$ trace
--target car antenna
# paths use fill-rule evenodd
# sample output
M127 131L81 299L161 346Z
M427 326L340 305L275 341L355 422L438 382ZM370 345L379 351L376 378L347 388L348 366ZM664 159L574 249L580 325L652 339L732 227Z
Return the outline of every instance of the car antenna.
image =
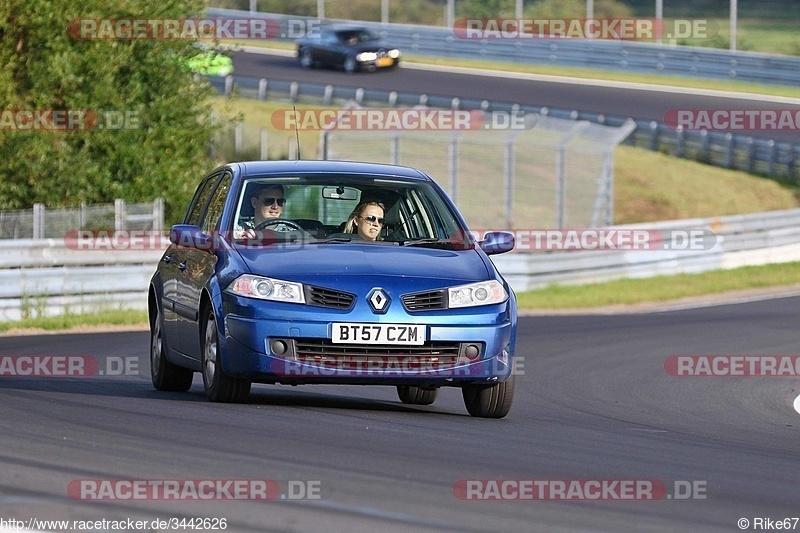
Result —
M297 151L297 160L301 160L299 133L297 121L297 112L296 107L297 106L293 105L294 121L296 137Z

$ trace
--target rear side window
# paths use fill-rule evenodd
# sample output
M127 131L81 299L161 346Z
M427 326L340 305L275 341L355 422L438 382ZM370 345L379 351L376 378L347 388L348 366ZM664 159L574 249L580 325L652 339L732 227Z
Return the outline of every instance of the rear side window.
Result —
M214 189L214 186L220 175L215 175L203 181L196 191L194 198L184 220L184 224L198 225L199 227L201 217Z
M201 226L204 233L209 234L216 230L223 211L230 187L231 183L231 174L227 174L222 178L213 195L209 203Z

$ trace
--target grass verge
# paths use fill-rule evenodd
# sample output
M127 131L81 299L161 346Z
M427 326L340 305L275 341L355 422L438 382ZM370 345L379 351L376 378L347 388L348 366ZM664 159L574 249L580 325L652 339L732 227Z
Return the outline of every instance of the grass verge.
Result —
M109 310L90 314L67 314L58 316L33 318L10 322L0 322L0 334L13 330L28 330L61 331L79 327L94 326L123 325L146 325L148 321L147 311L121 310Z
M650 302L663 302L682 298L700 296L731 291L785 286L800 283L800 262L746 267L735 269L694 274L682 274L641 279L626 279L588 285L574 286L552 286L542 289L517 293L519 309L548 309L591 308L610 305L631 304Z

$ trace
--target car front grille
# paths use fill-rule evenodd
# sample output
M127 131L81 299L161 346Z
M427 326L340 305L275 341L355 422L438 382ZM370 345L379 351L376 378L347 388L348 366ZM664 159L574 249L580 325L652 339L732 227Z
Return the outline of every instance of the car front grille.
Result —
M445 290L436 290L424 292L404 295L401 297L403 304L407 311L411 312L429 310L437 310L446 309L446 294Z
M307 286L306 291L306 301L311 305L337 309L349 309L352 305L355 298L355 295L336 290L319 287Z
M438 342L432 341L419 346L349 344L334 344L328 339L294 339L295 357L305 363L326 366L334 365L339 369L372 368L388 369L393 364L402 364L403 368L422 368L454 366L458 360L460 344L452 342Z

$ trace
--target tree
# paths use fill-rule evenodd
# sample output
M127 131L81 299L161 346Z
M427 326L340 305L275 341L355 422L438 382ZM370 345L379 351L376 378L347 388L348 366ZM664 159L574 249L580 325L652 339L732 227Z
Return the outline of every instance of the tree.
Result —
M133 40L77 39L70 33L82 19L180 19L203 14L203 0L6 0L0 3L0 94L0 206L7 208L27 208L36 202L57 206L112 201L115 197L137 202L165 197L168 221L179 217L201 176L213 166L207 152L214 128L209 119L211 88L205 80L197 80L185 66L187 58L198 52L190 39L161 40L149 38ZM50 110L67 110L84 118L67 131L37 126L32 129L22 129L30 115Z

